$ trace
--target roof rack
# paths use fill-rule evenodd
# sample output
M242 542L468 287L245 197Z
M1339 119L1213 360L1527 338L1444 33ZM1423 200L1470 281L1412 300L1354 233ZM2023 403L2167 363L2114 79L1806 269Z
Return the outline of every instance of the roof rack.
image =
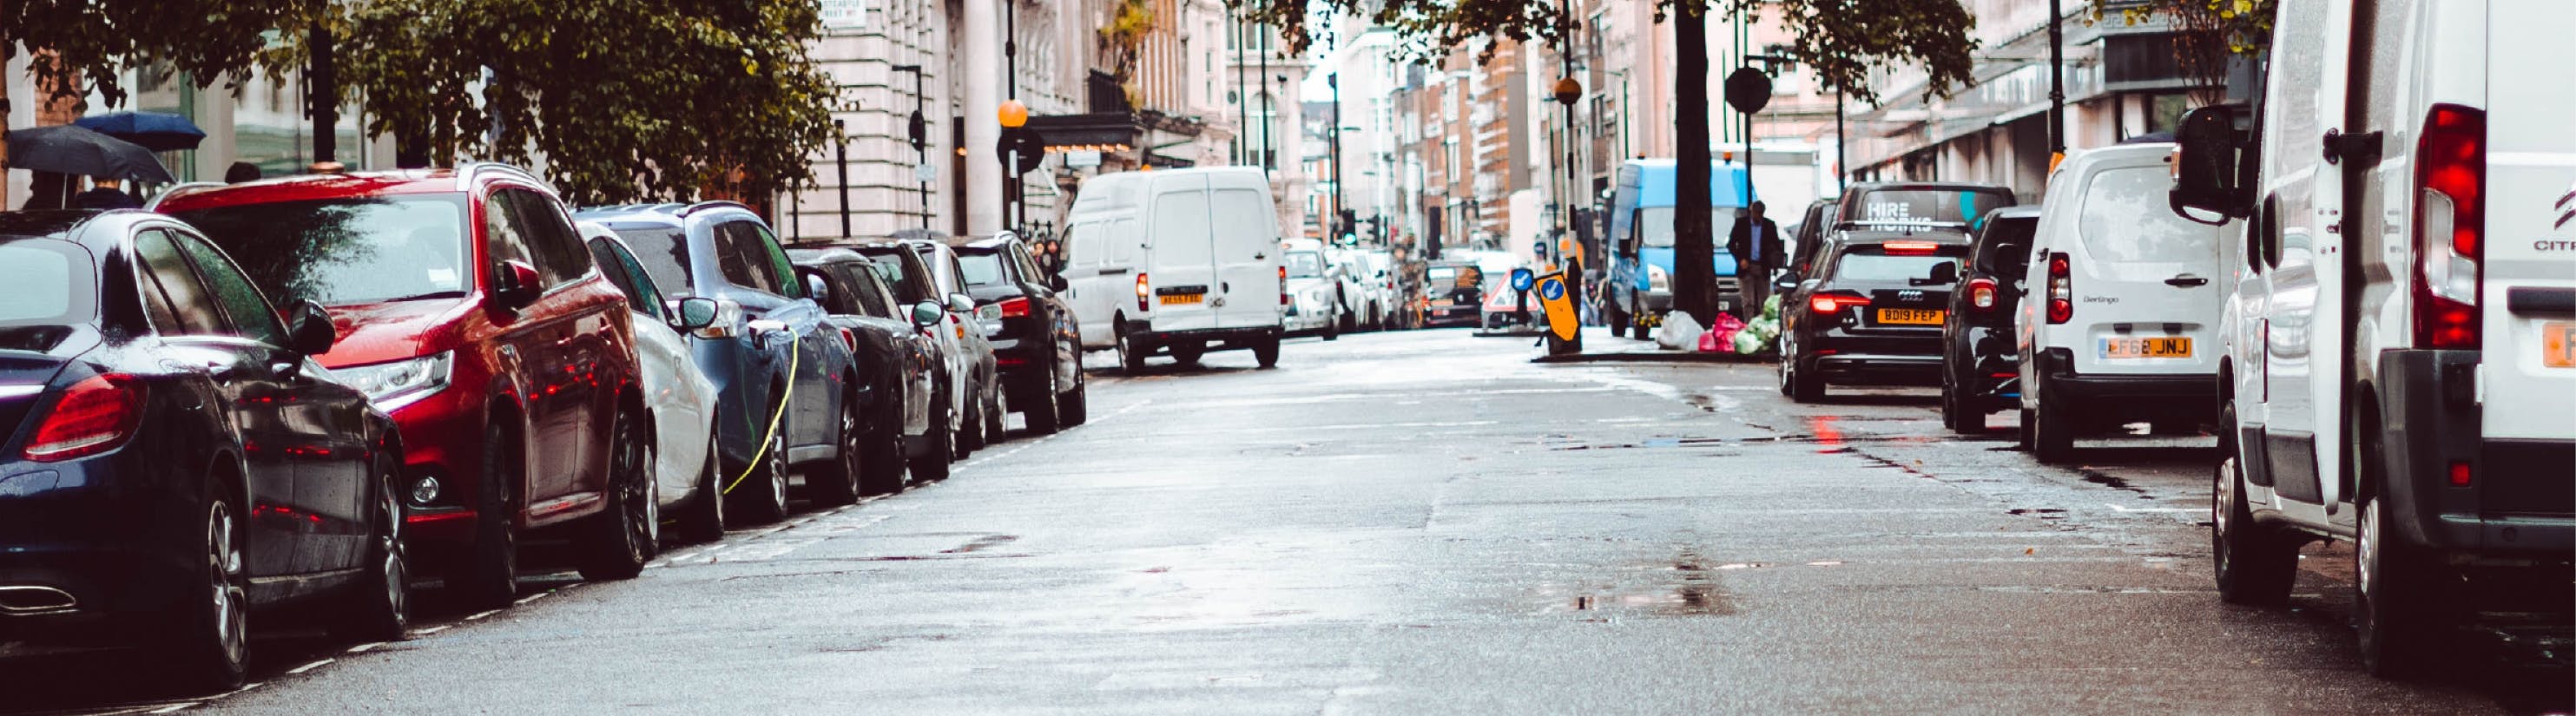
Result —
M521 167L504 163L484 161L467 161L457 165L455 169L459 190L470 189L474 180L485 173L501 174L512 178L524 180L538 185L550 192L561 193L554 185Z
M182 183L172 186L157 194L148 201L143 208L150 211L157 211L160 204L166 199L181 194L198 190L223 186L220 182L203 181Z
M677 212L678 215L685 218L699 211L716 208L736 208L751 212L750 207L739 202L728 200L712 200L689 205Z

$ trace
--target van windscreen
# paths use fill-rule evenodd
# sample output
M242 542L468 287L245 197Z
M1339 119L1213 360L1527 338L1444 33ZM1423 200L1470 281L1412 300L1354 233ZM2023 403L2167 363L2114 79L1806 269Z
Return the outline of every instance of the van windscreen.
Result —
M2217 251L2214 229L2191 222L2173 213L2166 199L2173 182L2162 166L2135 166L2102 171L2091 178L2081 194L2080 232L2089 257L2096 261L2170 263L2177 262L2215 264Z

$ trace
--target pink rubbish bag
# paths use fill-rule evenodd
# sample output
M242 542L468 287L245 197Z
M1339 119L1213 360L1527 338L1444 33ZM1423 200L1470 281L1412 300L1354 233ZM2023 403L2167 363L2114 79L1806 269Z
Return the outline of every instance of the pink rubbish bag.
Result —
M1745 322L1730 314L1719 313L1710 329L1701 335L1698 348L1699 352L1709 353L1732 352L1733 336L1745 327Z

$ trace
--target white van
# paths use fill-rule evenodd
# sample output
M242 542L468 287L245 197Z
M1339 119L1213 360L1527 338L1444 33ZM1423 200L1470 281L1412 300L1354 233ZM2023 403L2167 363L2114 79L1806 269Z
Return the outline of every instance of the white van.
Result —
M2441 643L2472 618L2489 630L2552 629L2563 635L2571 613L2570 558L2576 551L2576 130L2576 87L2566 69L2576 64L2576 4L2563 0L2280 0L2262 105L2197 109L2182 122L2174 205L2248 218L2231 269L2241 277L2229 301L2222 350L2227 431L2214 487L2213 554L2220 596L2230 602L2279 604L2289 596L2301 544L2326 537L2354 541L2357 622L2364 665L2383 676L2452 657Z
M1069 215L1064 276L1086 349L1116 348L1126 369L1140 368L1147 356L1164 351L1186 365L1208 350L1251 349L1262 368L1277 364L1286 294L1274 203L1263 171L1249 166L1106 173L1084 181Z
M2216 331L2221 305L2220 230L2177 215L2169 208L2171 143L2142 143L2095 149L2071 155L2051 177L2032 248L2017 330L2023 438L2043 463L2071 460L2074 437L2144 420L2164 432L2187 432L2216 419L2217 370Z

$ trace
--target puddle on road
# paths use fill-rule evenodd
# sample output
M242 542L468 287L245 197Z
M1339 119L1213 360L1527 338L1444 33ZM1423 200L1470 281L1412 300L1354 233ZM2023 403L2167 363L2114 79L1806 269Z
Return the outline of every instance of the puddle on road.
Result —
M1640 591L1577 595L1564 605L1573 612L1622 611L1664 616L1722 616L1736 613L1737 607L1731 595L1718 585L1712 571L1760 566L1752 563L1708 566L1693 552L1686 550L1673 562L1646 568L1651 571L1672 574L1677 583Z

